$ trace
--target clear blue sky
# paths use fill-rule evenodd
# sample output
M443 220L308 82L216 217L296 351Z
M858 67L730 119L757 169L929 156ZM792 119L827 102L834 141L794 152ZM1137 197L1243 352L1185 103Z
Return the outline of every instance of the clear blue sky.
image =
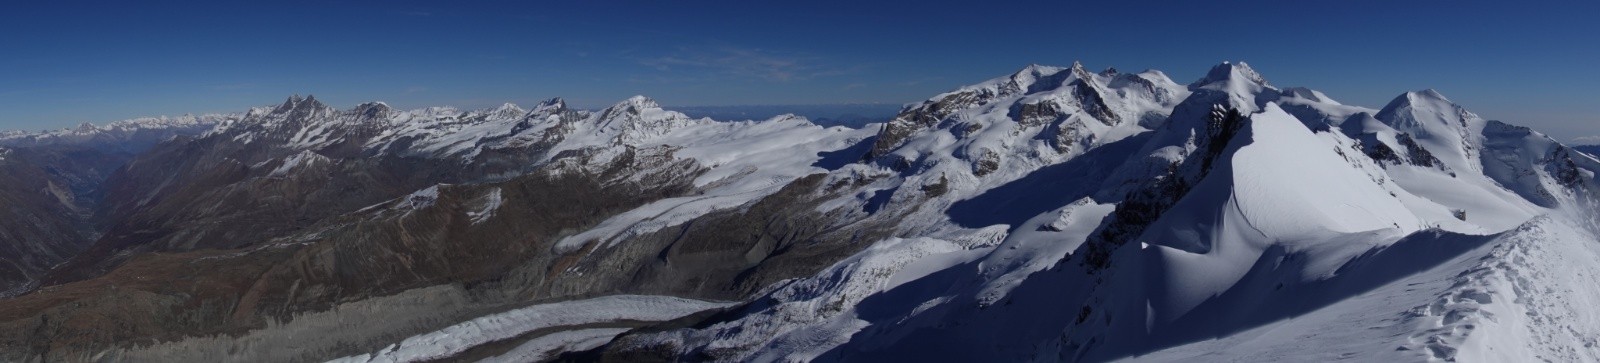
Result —
M291 1L235 2L52 1L8 4L0 13L0 129L60 127L83 121L101 122L146 115L242 111L248 107L278 102L291 93L313 94L340 108L378 99L403 108L445 105L473 108L560 96L581 107L601 107L635 94L649 95L668 105L904 103L1013 71L1029 63L1067 65L1078 59L1091 68L1160 69L1186 84L1221 60L1247 60L1277 86L1310 86L1346 103L1380 107L1400 92L1433 87L1483 116L1532 126L1566 140L1600 134L1600 5L1592 1L1542 3L1451 1L1051 1L917 2L862 4L856 1L576 1L557 3L526 1Z

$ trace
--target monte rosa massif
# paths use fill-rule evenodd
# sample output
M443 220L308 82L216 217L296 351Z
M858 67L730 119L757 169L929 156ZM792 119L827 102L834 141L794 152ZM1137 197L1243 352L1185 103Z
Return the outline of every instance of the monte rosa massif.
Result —
M908 105L893 119L862 128L824 127L792 114L756 121L697 120L637 96L600 110L576 109L555 98L530 108L398 110L377 102L340 111L307 96L235 114L142 119L54 131L0 133L0 335L2 361L1008 361L1600 361L1600 221L1596 158L1526 127L1482 118L1431 90L1404 93L1379 109L1348 105L1309 88L1277 88L1246 64L1224 62L1193 83L1179 84L1162 73L1035 66Z

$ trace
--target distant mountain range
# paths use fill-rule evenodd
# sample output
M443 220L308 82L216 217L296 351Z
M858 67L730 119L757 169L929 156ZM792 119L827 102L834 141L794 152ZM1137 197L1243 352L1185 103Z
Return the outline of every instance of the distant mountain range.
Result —
M704 117L722 120L761 120L785 114L793 114L808 118L811 122L824 126L841 126L860 128L869 123L884 122L894 117L903 106L898 104L818 104L816 105L757 105L735 106L704 106L668 107L675 111L681 112L691 117Z
M1024 361L1250 361L1265 360L1446 361L1600 361L1600 291L1589 277L1600 275L1596 176L1600 160L1528 128L1482 118L1431 89L1404 93L1379 109L1343 104L1312 88L1278 88L1245 63L1221 63L1194 82L1178 83L1159 71L1128 72L1037 65L908 105L686 107L670 110L641 95L599 110L572 109L561 99L475 110L438 107L401 111L378 101L338 110L308 95L234 114L133 121L50 132L0 134L0 314L0 360L9 361Z

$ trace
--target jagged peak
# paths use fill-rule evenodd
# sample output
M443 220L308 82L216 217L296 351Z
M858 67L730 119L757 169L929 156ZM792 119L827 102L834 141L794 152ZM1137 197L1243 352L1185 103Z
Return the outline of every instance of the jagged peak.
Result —
M386 117L394 110L390 106L383 102L378 102L368 102L360 104L353 109L354 112L364 117L371 118L379 118Z
M308 95L302 98L299 94L293 94L285 102L273 109L272 113L281 113L299 110L313 110L326 108L329 107L316 99L314 95Z
M1076 74L1085 73L1089 73L1085 66L1082 65L1081 61L1075 60L1072 64L1068 69Z

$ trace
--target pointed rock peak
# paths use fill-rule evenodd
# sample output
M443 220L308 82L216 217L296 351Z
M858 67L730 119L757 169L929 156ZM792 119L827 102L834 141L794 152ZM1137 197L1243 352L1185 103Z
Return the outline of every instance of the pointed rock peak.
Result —
M305 100L299 94L293 94L282 103L276 107L273 108L272 113L283 113L294 109L300 105Z
M291 96L282 104L274 108L270 113L278 114L294 112L303 114L328 109L329 107L321 103L313 96L309 95L303 98L296 94Z
M1212 68L1205 77L1195 83L1198 87L1220 82L1231 81L1241 81L1265 86L1268 84L1264 77L1244 62L1233 62L1225 61L1220 64Z
M1080 61L1075 61L1070 68L1073 75L1080 79L1090 79L1092 74L1082 65Z
M300 102L297 108L309 110L314 110L328 108L328 106L322 103L316 99L314 95L307 95L304 100Z
M1099 73L1100 75L1110 77L1114 77L1120 74L1119 70L1113 67L1109 67Z
M360 115L367 118L376 118L387 117L392 110L390 106L383 102L366 102L355 107L355 112Z

